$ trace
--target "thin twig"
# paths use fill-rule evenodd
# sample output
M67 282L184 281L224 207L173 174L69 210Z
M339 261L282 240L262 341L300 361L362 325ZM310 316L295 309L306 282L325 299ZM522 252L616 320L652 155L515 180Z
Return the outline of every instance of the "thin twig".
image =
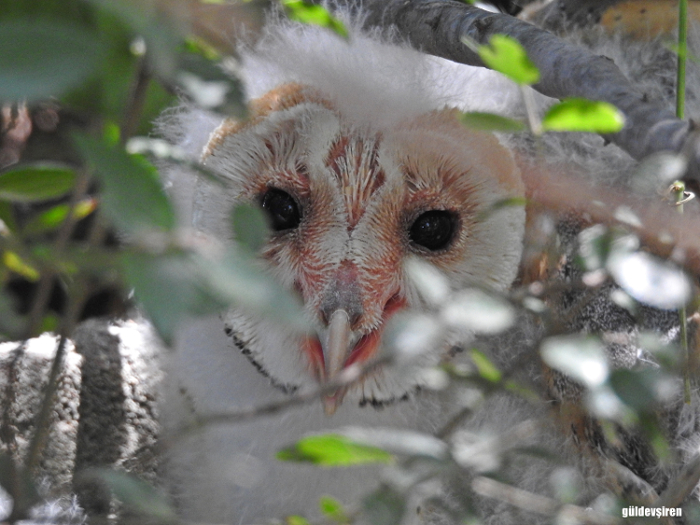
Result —
M121 127L120 140L121 146L125 145L129 138L134 135L138 127L147 95L147 89L151 78L150 67L146 56L142 56L139 61L134 82L130 93Z
M81 170L69 203L69 211L58 232L52 247L53 259L58 259L64 253L78 220L75 210L86 194L89 188L90 178L86 170ZM43 268L29 316L27 331L27 337L36 333L41 325L42 319L49 301L56 272L51 266Z
M387 356L367 362L363 365L353 365L343 370L336 379L315 390L306 393L294 395L282 400L232 411L202 415L196 415L193 423L183 427L175 433L175 438L171 440L164 446L168 447L181 440L191 433L199 430L206 425L235 424L270 416L293 407L303 405L320 399L324 396L335 393L339 390L350 386L365 377L377 368L390 364L393 360L392 356Z
M484 476L479 476L473 480L471 486L475 493L490 498L505 502L520 509L549 517L566 516L575 520L580 523L592 525L619 525L623 520L592 510L569 504L563 504L553 499L520 489Z

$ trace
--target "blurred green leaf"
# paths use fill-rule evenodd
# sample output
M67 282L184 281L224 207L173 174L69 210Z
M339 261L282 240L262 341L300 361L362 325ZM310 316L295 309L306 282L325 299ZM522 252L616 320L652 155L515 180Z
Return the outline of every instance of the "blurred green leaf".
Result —
M510 327L515 321L515 310L505 299L496 295L475 288L460 291L456 293L447 301L442 310L441 317L449 325L461 329L469 329L477 333L490 334L500 333Z
M239 204L233 208L232 215L232 219L234 235L238 242L252 253L257 253L262 247L269 234L269 230L266 217L263 211L258 206L250 204Z
M17 230L17 226L14 214L13 204L8 201L0 201L0 220L9 231L14 232ZM2 225L0 225L0 232L2 229Z
M621 111L610 103L577 98L569 98L551 107L543 117L542 124L544 131L566 131L600 133L616 133L624 127L625 119Z
M542 343L540 352L545 363L555 369L591 388L595 388L601 385L607 380L609 373L609 368L603 346L599 339L591 336L573 334L575 335L556 336L545 338Z
M59 204L49 209L30 220L22 230L23 234L30 235L34 235L50 231L56 229L65 221L69 214L70 208L69 204ZM76 220L81 220L94 212L97 206L97 200L90 198L78 202L74 210L73 215Z
M286 525L310 525L310 523L307 519L302 516L296 515L291 515L286 517L285 517L284 521Z
M45 200L62 196L72 189L75 183L76 175L72 169L57 165L44 163L20 166L0 173L0 200L16 202L33 202Z
M16 252L5 250L2 254L2 262L7 268L31 281L37 281L40 276L39 272L33 267L24 261Z
M518 132L526 130L525 124L519 121L491 113L481 112L469 112L460 114L460 122L469 128L486 131L513 132Z
M127 28L131 42L137 37L141 37L145 45L148 59L153 71L164 78L171 78L177 68L177 59L182 39L169 19L160 15L151 2L117 2L110 0L85 0L99 9L100 13L109 16Z
M310 3L303 0L281 0L290 19L307 24L311 24L316 25L330 29L341 37L346 39L349 38L349 34L344 24L330 13L327 9L320 5Z
M678 386L671 376L667 375L661 369L647 369L639 370L619 369L613 371L610 376L609 382L613 390L624 403L636 410L642 412L651 410L660 403L668 401L678 394Z
M370 463L389 463L392 459L392 455L380 449L356 443L347 437L336 434L327 434L305 437L293 445L278 452L276 456L279 460L297 462L307 462L323 466L346 466Z
M95 169L95 174L102 184L101 196L105 211L115 225L125 232L134 233L144 229L158 229L169 230L173 228L176 222L173 208L162 187L156 169L141 157L130 155L119 147L110 147L103 142L89 136L75 134L74 140L81 154Z
M319 500L319 508L322 514L330 520L340 524L350 523L350 520L342 504L337 500L329 496L322 496Z
M103 57L104 51L98 36L83 26L63 20L52 20L26 17L0 21L0 93L0 100L11 101L30 101L59 95L83 82L95 71Z
M477 47L477 52L484 63L488 67L503 74L520 85L531 85L537 83L540 77L539 71L535 65L529 58L523 46L514 38L500 34L496 34L491 37L488 45L480 46Z
M490 382L495 383L499 382L502 378L502 373L484 353L476 349L471 349L470 352L471 359L476 367L479 374L482 378Z
M104 468L99 468L85 472L87 476L94 477L104 482L117 499L131 510L145 516L173 522L177 520L177 515L164 496L149 484L128 473Z
M177 328L186 315L211 313L224 309L225 304L218 301L207 292L207 287L193 258L182 252L170 253L158 256L135 252L125 252L121 258L122 268L128 283L133 286L136 299L140 302L159 333L166 342L170 342Z
M122 267L127 281L134 287L136 298L140 301L162 337L169 342L183 318L189 315L202 315L221 311L234 306L244 307L247 311L258 313L282 323L293 329L301 330L306 328L301 304L292 294L288 293L258 269L253 261L230 250L217 259L206 258L199 254L176 251L160 255L135 252L126 252L122 258Z

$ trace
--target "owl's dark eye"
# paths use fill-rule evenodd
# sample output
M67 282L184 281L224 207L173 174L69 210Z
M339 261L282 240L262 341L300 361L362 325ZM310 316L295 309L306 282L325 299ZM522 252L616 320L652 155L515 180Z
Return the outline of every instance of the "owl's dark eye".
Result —
M282 231L292 229L297 227L301 220L301 214L298 206L295 200L291 195L284 191L279 189L271 188L266 191L262 198L261 205L268 215L270 220L270 225L274 231Z
M436 251L447 247L453 238L455 230L455 222L453 214L444 210L430 210L420 215L412 224L409 231L409 237L412 242L431 251Z

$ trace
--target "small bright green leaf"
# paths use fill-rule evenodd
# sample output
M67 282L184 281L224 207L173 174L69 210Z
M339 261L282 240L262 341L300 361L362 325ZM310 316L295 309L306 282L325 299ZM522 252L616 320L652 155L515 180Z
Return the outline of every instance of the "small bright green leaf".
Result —
M496 34L491 37L488 45L482 46L478 46L477 52L486 66L503 74L515 82L521 85L531 85L537 83L540 77L540 73L535 64L531 61L522 45L515 39L506 35Z
M102 468L86 472L88 476L93 476L104 482L118 500L131 510L145 516L166 520L177 520L177 515L164 496L149 484L128 473Z
M27 17L0 22L0 95L0 100L10 101L35 100L52 96L58 96L69 89L77 86L89 77L99 65L103 52L99 37L84 27L59 19L46 20Z
M74 139L82 156L94 166L96 176L102 184L102 200L106 213L119 228L131 234L144 229L158 229L171 230L175 225L175 215L171 204L163 190L155 168L140 157L127 154L122 148L110 147L103 142L86 135L75 135Z
M76 176L73 170L62 166L49 164L34 164L21 166L11 169L0 174L0 200L16 202L34 202L59 197L71 190L75 184Z
M519 121L491 113L479 112L470 112L461 114L460 119L461 123L469 128L486 131L515 132L525 131L526 127L525 124Z
M601 133L616 133L624 127L625 121L624 115L614 106L606 102L589 100L577 98L570 98L552 106L543 117L542 126L545 131L567 131Z
M40 276L39 272L29 264L22 260L18 254L9 250L2 253L2 262L7 268L31 281L37 281Z
M392 459L392 455L380 449L356 443L344 436L336 434L327 434L307 437L302 439L295 444L277 453L277 458L284 461L307 462L323 466L346 466L370 463L389 463Z
M37 334L48 332L53 332L57 331L60 324L60 320L58 316L50 312L42 317L40 324Z
M22 230L24 234L33 235L53 230L60 226L68 216L70 208L69 204L59 204L47 210L31 220ZM81 200L75 207L73 215L76 220L81 220L94 212L97 206L97 201L92 198Z
M499 382L502 378L502 373L488 358L484 353L475 349L471 349L470 354L473 362L477 369L480 376L490 382L494 383Z
M329 519L337 523L342 524L349 523L350 520L341 503L337 500L329 496L322 496L319 500L319 506L321 513Z
M307 519L302 516L296 515L291 515L286 517L284 521L286 525L310 525L310 523Z
M341 21L335 17L323 6L310 3L303 0L281 0L284 6L290 19L307 24L317 25L328 28L346 40L349 36L347 29Z
M232 214L233 229L236 240L242 245L246 247L251 253L256 253L264 244L269 232L267 221L264 213L259 206L248 204L240 204L234 207Z

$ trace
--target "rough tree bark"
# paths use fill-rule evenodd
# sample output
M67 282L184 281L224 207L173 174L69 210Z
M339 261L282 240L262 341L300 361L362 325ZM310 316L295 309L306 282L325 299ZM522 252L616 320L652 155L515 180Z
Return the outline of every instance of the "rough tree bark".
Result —
M533 87L541 93L554 98L579 97L610 102L623 112L627 120L623 131L604 137L615 143L637 159L659 151L682 151L689 157L691 168L690 177L700 180L700 148L691 123L676 118L671 108L664 104L648 100L642 92L629 82L612 61L569 43L546 31L507 15L493 13L455 1L433 0L366 0L362 5L367 14L366 27L395 27L399 36L421 51L468 65L485 67L479 56L461 41L465 37L482 44L487 44L493 34L505 34L517 39L540 70L542 80Z

